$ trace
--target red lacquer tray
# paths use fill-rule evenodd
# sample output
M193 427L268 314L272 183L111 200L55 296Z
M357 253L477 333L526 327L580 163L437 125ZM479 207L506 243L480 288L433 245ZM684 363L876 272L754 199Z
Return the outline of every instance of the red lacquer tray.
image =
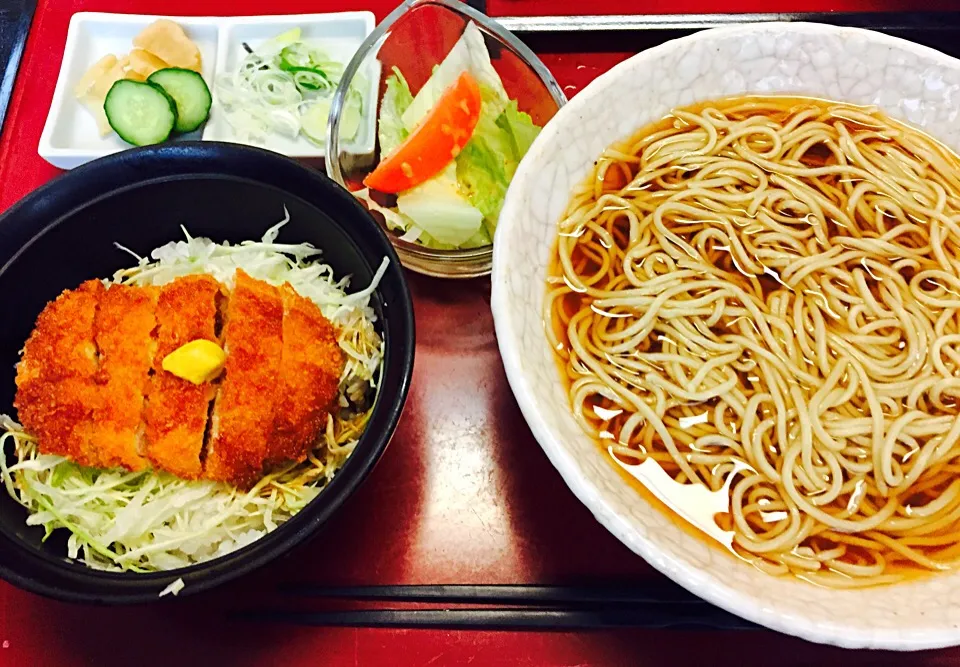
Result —
M410 275L417 323L417 359L411 392L399 429L380 464L351 501L314 541L258 572L210 594L148 606L116 609L66 605L37 597L0 582L0 665L46 666L136 664L216 665L369 664L402 665L693 665L760 664L795 665L884 665L903 660L894 654L844 652L760 630L660 630L649 627L577 632L471 631L318 627L244 619L237 612L307 612L325 609L323 601L287 594L310 587L437 584L539 584L661 587L669 583L602 529L566 488L527 429L506 382L493 331L487 279L457 283ZM392 0L279 0L275 3L171 0L40 0L0 140L0 211L58 173L36 154L40 132L53 91L70 16L77 11L114 11L184 15L281 13L371 9L381 18L394 6ZM543 23L513 19L512 25L538 51L570 96L615 63L673 33L624 28L602 33L542 32ZM589 5L591 13L865 11L910 9L911 0L867 3L855 0L797 0L776 9L759 0L729 0L725 3L609 0ZM485 7L490 15L518 17L577 13L584 5L573 0L490 0ZM960 649L912 655L912 665L960 665ZM960 3L943 1L926 9L960 9ZM925 33L920 27L908 36L922 40Z

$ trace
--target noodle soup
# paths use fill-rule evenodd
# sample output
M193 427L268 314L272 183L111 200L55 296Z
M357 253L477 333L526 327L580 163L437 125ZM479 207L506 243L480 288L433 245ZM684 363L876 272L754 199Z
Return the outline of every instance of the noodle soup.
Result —
M823 586L850 587L892 583L916 573L950 569L960 562L960 266L960 159L934 140L871 109L822 100L791 97L737 97L680 109L602 154L591 177L575 193L561 222L545 306L547 332L568 387L574 416L620 466L701 531L766 572L794 575Z

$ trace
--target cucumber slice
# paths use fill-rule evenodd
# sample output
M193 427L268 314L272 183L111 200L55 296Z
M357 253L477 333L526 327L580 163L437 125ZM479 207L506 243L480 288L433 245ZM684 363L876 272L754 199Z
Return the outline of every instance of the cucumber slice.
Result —
M177 132L191 132L199 127L208 119L212 101L211 93L202 76L195 71L179 68L165 68L155 72L148 77L147 82L159 86L175 101L177 110L177 122L175 128Z
M304 135L313 142L321 145L325 143L327 124L331 102L330 98L320 98L310 103L301 116L301 127ZM361 107L359 98L350 96L341 113L340 126L340 140L351 140L356 136L361 120Z
M168 139L177 123L177 111L175 102L161 88L150 83L121 79L114 83L107 94L104 103L104 112L111 127L124 141L137 146L141 146L160 143Z
M313 142L321 145L325 143L326 137L327 122L330 108L330 98L321 98L312 102L302 111L300 120L301 124L301 130L306 137Z

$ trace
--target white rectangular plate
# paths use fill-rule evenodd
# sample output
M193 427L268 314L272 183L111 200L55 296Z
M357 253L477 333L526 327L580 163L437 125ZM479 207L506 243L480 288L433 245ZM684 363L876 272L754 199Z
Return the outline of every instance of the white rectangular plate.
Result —
M209 121L199 131L178 137L174 140L196 139L238 142L219 110L215 82L218 77L233 71L243 54L242 41L254 48L261 42L294 27L301 27L305 39L316 40L331 55L347 61L375 26L374 14L369 12L237 17L176 17L82 12L72 16L54 96L38 146L39 155L56 167L70 169L95 159L129 148L114 132L102 138L91 113L74 97L73 88L86 70L103 56L112 53L118 57L131 51L133 37L158 18L168 18L179 24L200 49L203 60L203 75L213 94L213 104ZM360 156L373 153L375 142L376 102L380 71L365 73L365 85L362 94L362 121L356 137L344 145L344 150ZM295 139L272 134L264 144L253 144L296 158L308 159L323 158L324 148L300 136Z

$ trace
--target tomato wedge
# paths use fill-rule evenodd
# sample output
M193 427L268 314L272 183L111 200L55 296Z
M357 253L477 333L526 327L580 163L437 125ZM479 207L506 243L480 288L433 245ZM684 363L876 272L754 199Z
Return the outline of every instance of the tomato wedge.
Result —
M463 72L451 87L444 91L437 103L405 140L376 167L363 181L364 185L372 189L387 193L399 193L427 180L441 171L455 158L470 139L479 120L481 104L480 89L475 79L467 72Z

